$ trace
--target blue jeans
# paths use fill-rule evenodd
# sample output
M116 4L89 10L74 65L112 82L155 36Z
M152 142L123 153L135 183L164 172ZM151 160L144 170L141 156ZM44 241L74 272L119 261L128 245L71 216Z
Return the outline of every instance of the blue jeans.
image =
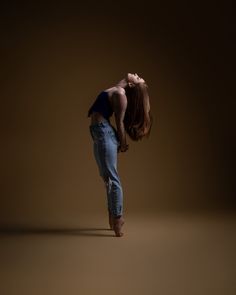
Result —
M106 190L108 211L115 217L119 216L123 214L123 193L120 178L118 174L117 167L117 156L119 141L117 133L114 127L105 119L98 123L93 124L89 126L90 133L93 140L93 150L95 159L98 166L100 176L101 176L105 184Z

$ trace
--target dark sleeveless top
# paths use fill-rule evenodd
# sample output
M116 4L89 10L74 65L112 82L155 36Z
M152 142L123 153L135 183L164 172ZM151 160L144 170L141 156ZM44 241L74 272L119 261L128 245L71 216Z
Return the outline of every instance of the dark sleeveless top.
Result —
M108 120L109 120L109 117L113 114L113 110L110 103L108 96L108 92L104 91L102 91L97 97L95 101L90 108L88 112L88 117L94 112L99 112L102 116Z

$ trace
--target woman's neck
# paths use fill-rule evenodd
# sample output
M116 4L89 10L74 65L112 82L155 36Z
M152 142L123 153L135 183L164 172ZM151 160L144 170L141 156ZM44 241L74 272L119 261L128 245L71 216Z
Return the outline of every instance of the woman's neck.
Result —
M118 86L124 88L128 85L128 83L126 79L125 78L123 79L116 84L115 86L117 87Z

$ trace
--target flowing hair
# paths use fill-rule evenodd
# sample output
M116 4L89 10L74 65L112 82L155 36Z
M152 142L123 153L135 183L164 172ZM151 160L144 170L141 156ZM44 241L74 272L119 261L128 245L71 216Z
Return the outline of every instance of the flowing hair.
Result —
M152 125L153 119L150 110L149 96L148 91L148 87L146 83L138 83L133 87L125 86L125 90L127 98L127 106L124 120L124 124L125 130L131 139L135 141L141 140L144 137L149 137Z

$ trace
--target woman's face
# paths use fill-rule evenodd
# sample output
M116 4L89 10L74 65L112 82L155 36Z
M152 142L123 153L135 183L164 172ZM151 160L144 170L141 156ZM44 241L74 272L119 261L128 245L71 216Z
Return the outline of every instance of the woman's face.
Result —
M135 84L142 83L146 82L145 81L143 78L139 77L137 73L133 74L132 73L128 73L127 76L127 81Z

